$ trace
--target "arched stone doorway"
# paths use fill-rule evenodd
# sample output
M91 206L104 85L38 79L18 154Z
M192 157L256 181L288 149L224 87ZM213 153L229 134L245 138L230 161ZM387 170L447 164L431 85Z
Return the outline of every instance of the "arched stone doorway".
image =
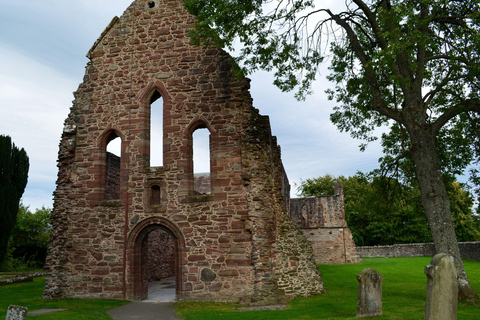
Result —
M175 285L175 293L178 298L182 293L182 288L183 270L182 265L185 241L183 235L178 227L172 222L166 219L159 217L152 217L139 222L130 233L128 240L127 250L129 264L127 275L126 298L130 300L143 300L148 298L148 293L149 281L156 281L163 277L173 277Z

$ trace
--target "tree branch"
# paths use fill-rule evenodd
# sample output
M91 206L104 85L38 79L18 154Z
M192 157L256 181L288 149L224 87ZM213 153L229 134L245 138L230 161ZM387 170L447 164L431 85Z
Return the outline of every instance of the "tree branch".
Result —
M386 49L388 45L384 38L381 35L381 31L377 23L375 15L370 9L367 4L360 0L353 0L353 1L360 9L364 13L367 18L368 22L372 28L372 29L379 44L382 49Z
M403 123L403 119L399 111L388 108L383 98L372 66L369 58L364 51L360 42L357 37L355 32L347 22L338 15L333 14L329 9L327 12L336 23L342 27L345 31L349 40L353 50L359 59L365 71L366 77L371 89L373 99L372 108L376 111L385 116L398 122Z
M480 114L480 101L476 100L467 100L461 105L456 106L449 109L438 118L432 125L433 131L436 135L439 131L449 120L462 113L468 111L475 112Z

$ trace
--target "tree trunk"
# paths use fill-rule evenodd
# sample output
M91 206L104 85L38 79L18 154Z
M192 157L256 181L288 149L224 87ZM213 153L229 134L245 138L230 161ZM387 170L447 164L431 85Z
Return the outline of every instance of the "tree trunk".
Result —
M424 125L415 127L410 129L410 136L412 144L411 150L417 172L417 178L420 186L422 202L425 210L434 241L435 247L437 253L445 253L454 257L456 267L458 276L459 294L459 299L466 301L475 301L479 298L470 284L466 274L460 254L450 209L450 201L446 189L437 153L435 138L430 125Z

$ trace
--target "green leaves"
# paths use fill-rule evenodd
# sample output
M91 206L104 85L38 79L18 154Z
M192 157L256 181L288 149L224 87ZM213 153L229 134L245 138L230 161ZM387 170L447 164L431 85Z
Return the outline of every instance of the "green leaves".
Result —
M234 52L236 40L241 43L240 53L236 60L242 68L242 74L247 74L260 69L275 72L275 84L283 91L298 89L296 97L302 99L311 92L310 86L316 75L318 66L323 60L317 42L304 32L306 25L310 23L307 17L298 17L297 13L313 9L313 1L281 1L277 4L266 1L256 1L186 0L185 5L189 12L196 15L199 21L191 34L193 40L198 44L208 45L212 43L221 48L227 48Z
M396 179L383 177L377 170L368 174L364 174L360 172L353 176L349 177L327 175L320 177L303 180L297 188L299 195L303 197L325 195L334 195L334 181L341 181L344 189L345 212L348 225L352 232L356 244L360 246L381 245L408 243L431 242L432 238L424 210L422 204L420 191L414 179L409 182L401 182ZM453 219L457 236L459 241L473 241L480 238L480 225L477 218L473 212L473 200L471 194L456 181L447 183Z
M472 112L478 113L480 102L480 58L478 52L480 45L480 0L466 1L406 0L384 1L355 1L342 12L336 13L326 8L315 8L313 1L291 0L275 2L256 0L186 0L185 5L189 11L197 16L199 21L191 36L197 43L212 44L234 50L236 42L241 44L240 53L236 60L239 73L245 75L259 69L273 71L275 75L274 84L284 91L297 90L296 97L302 99L311 92L311 85L315 78L329 39L334 39L331 48L333 58L328 79L335 84L335 89L327 91L329 99L338 102L330 119L342 131L350 132L353 138L365 140L361 147L378 138L376 131L377 127L392 128L394 121L410 132L411 125L429 125L437 132L441 150L446 146L452 147L456 139L462 140L453 153L466 162L472 161L471 150L462 141L469 135L478 141L479 133L468 128L469 121L455 119L459 113ZM448 161L443 161L447 171L453 171L453 166ZM409 134L401 137L407 147ZM462 171L466 165L460 164L456 172Z
M28 177L29 161L28 157L24 149L18 149L12 142L9 136L0 135L0 263L5 255L10 234L13 227L14 227L19 207L19 202L26 186Z
M480 238L480 225L478 220L478 216L475 216L472 209L473 205L473 199L470 193L462 188L461 184L454 182L449 185L448 191L451 204L451 210L457 238L458 241L478 241Z
M348 1L342 12L314 8L313 1L283 0L273 3L265 1L249 2L245 9L237 7L238 2L229 0L200 0L194 11L199 18L198 33L207 35L219 45L231 47L236 38L244 45L239 58L246 73L260 69L275 70L275 84L285 92L297 88L297 99L308 94L329 39L334 39L332 46L333 59L328 79L335 84L334 90L327 91L329 99L338 101L330 120L342 131L347 131L354 137L369 142L377 139L375 130L379 127L391 131L382 135L385 156L382 160L382 171L403 172L413 176L411 163L414 158L418 182L422 187L422 198L430 221L450 219L448 200L441 173L459 175L474 160L480 160L479 146L480 134L476 119L480 111L480 35L480 0L396 0ZM433 232L437 248L454 248L455 259L460 262L452 225L445 223ZM469 288L461 263L457 268L461 278L460 293L472 300L479 298ZM389 236L385 230L396 230L396 225L386 220L378 229L384 238ZM215 31L204 31L209 28Z
M44 266L50 237L51 225L50 221L51 209L43 207L32 213L27 206L20 203L16 224L12 231L9 244L12 251L11 256L13 264L32 266L36 268L41 268Z

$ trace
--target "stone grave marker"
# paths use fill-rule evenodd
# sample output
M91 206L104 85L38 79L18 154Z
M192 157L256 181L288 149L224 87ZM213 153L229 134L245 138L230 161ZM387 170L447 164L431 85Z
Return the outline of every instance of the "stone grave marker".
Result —
M27 309L26 307L11 305L8 308L6 316L6 320L25 320L27 315Z
M362 270L361 275L357 275L358 285L357 316L356 314L356 318L366 317L370 317L382 315L382 283L384 276L380 274L377 270L369 268Z
M425 273L427 276L427 288L426 303L425 320L446 320L457 319L458 290L457 275L453 257L443 253L438 253L432 259L430 265L425 266Z

